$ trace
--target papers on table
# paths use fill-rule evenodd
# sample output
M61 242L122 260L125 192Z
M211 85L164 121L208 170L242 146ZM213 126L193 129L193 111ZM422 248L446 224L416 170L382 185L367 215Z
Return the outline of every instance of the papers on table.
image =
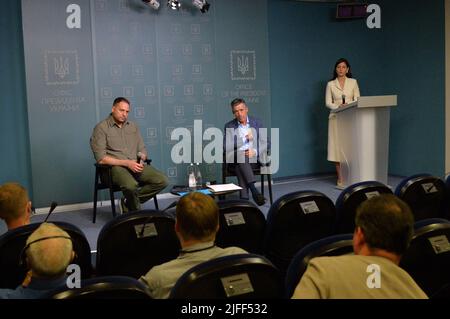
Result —
M232 183L227 183L229 184L220 184L208 185L207 187L215 194L219 193L230 192L240 190L243 188Z

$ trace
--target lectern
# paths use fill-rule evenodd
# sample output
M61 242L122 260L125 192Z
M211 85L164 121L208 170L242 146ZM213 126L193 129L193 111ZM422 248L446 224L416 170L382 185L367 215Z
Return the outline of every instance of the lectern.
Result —
M336 114L338 131L337 138L337 142L340 152L340 157L342 180L345 187L361 181L375 180L387 185L388 171L390 107L397 105L397 95L386 95L384 96L372 96L360 97L355 101L343 107L331 111Z

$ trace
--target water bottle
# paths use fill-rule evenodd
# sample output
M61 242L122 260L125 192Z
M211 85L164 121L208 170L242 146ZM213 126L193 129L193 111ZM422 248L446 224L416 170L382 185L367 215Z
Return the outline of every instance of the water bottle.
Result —
M199 163L196 163L195 168L195 173L196 185L197 189L201 189L203 188L202 181L202 177L200 169Z
M193 164L194 163L191 163L188 168L187 173L188 171L188 185L190 190L195 190L197 185L196 180L196 175L195 168Z

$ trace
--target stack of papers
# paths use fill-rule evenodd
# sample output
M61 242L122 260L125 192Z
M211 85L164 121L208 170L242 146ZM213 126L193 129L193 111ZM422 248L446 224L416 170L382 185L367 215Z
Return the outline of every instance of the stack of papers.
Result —
M228 183L230 184L220 184L208 185L208 188L211 189L212 192L216 194L219 193L230 192L240 190L243 188L232 183Z

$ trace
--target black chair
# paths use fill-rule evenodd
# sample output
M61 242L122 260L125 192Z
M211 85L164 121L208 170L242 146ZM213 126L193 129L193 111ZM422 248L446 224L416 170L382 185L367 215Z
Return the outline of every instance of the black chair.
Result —
M116 217L115 200L114 193L121 191L120 187L112 183L111 165L95 163L95 172L94 195L93 220L93 223L96 223L97 207L98 190L108 189L111 203L111 208L113 217ZM152 198L154 199L154 204L157 211L159 209L156 195ZM149 158L146 162L149 166L151 162Z
M353 234L340 234L338 235L330 236L311 243L300 250L297 253L292 259L286 274L285 281L286 297L290 298L293 294L302 277L306 270L310 260L313 258L323 256L339 256L353 253Z
M147 286L139 281L133 278L122 276L107 276L103 277L98 277L81 281L81 288L68 288L65 286L52 290L44 296L44 299L151 299L151 295Z
M431 296L429 298L436 299L450 300L450 283L440 289L435 293Z
M190 269L180 277L171 291L169 298L176 299L223 299L227 298L234 299L251 299L264 298L271 299L283 297L283 280L279 271L265 258L259 255L251 254L239 254L221 257L200 264Z
M287 194L279 198L271 207L267 216L267 226L264 247L265 256L275 264L283 274L285 272L292 258L298 250L311 242L331 235L333 230L334 223L336 216L335 207L331 199L320 192L307 190L305 191L299 191Z
M395 193L398 197L406 202L410 207L416 221L436 217L441 217L445 216L446 204L446 187L444 181L437 177L426 174L416 174L402 180L396 188Z
M220 227L218 232L216 235L216 245L223 248L232 246L236 246L246 250L246 251L257 254L262 254L263 242L266 229L266 218L259 208L251 202L247 200L227 200L218 202L219 210L219 221Z
M262 164L259 162L252 164L252 170L255 176L260 175L261 179L261 192L264 197L264 176L267 176L267 180L269 192L270 204L274 203L273 202L272 183L272 179L271 174L264 174L261 172ZM226 182L226 178L228 177L232 177L236 176L234 165L226 163L226 157L224 153L223 157L222 172L222 183L225 184ZM221 198L224 199L223 195Z
M5 288L14 289L23 282L28 269L27 265L21 262L21 253L26 244L27 238L39 227L41 223L33 223L8 231L0 237L0 288ZM77 226L64 222L52 222L56 225L68 233L72 239L73 249L76 254L75 259L71 262L80 266L82 279L92 277L91 251L89 243L85 235Z
M444 220L428 219L430 220L422 220L416 223L415 228L415 233L409 247L402 257L399 266L406 270L427 295L432 298L442 290L446 285L450 284L450 221Z
M126 276L137 278L145 274L154 266L176 258L179 254L180 246L174 227L175 222L174 218L169 216L165 213L153 210L143 210L122 215L104 225L99 234L97 242L96 271L97 275L102 276L108 276L115 275ZM142 231L145 222L144 232Z
M337 233L353 233L355 226L355 221L356 211L360 204L371 197L383 194L392 194L391 189L382 183L375 181L364 181L349 186L343 190L336 201L336 211L337 215L335 231Z

